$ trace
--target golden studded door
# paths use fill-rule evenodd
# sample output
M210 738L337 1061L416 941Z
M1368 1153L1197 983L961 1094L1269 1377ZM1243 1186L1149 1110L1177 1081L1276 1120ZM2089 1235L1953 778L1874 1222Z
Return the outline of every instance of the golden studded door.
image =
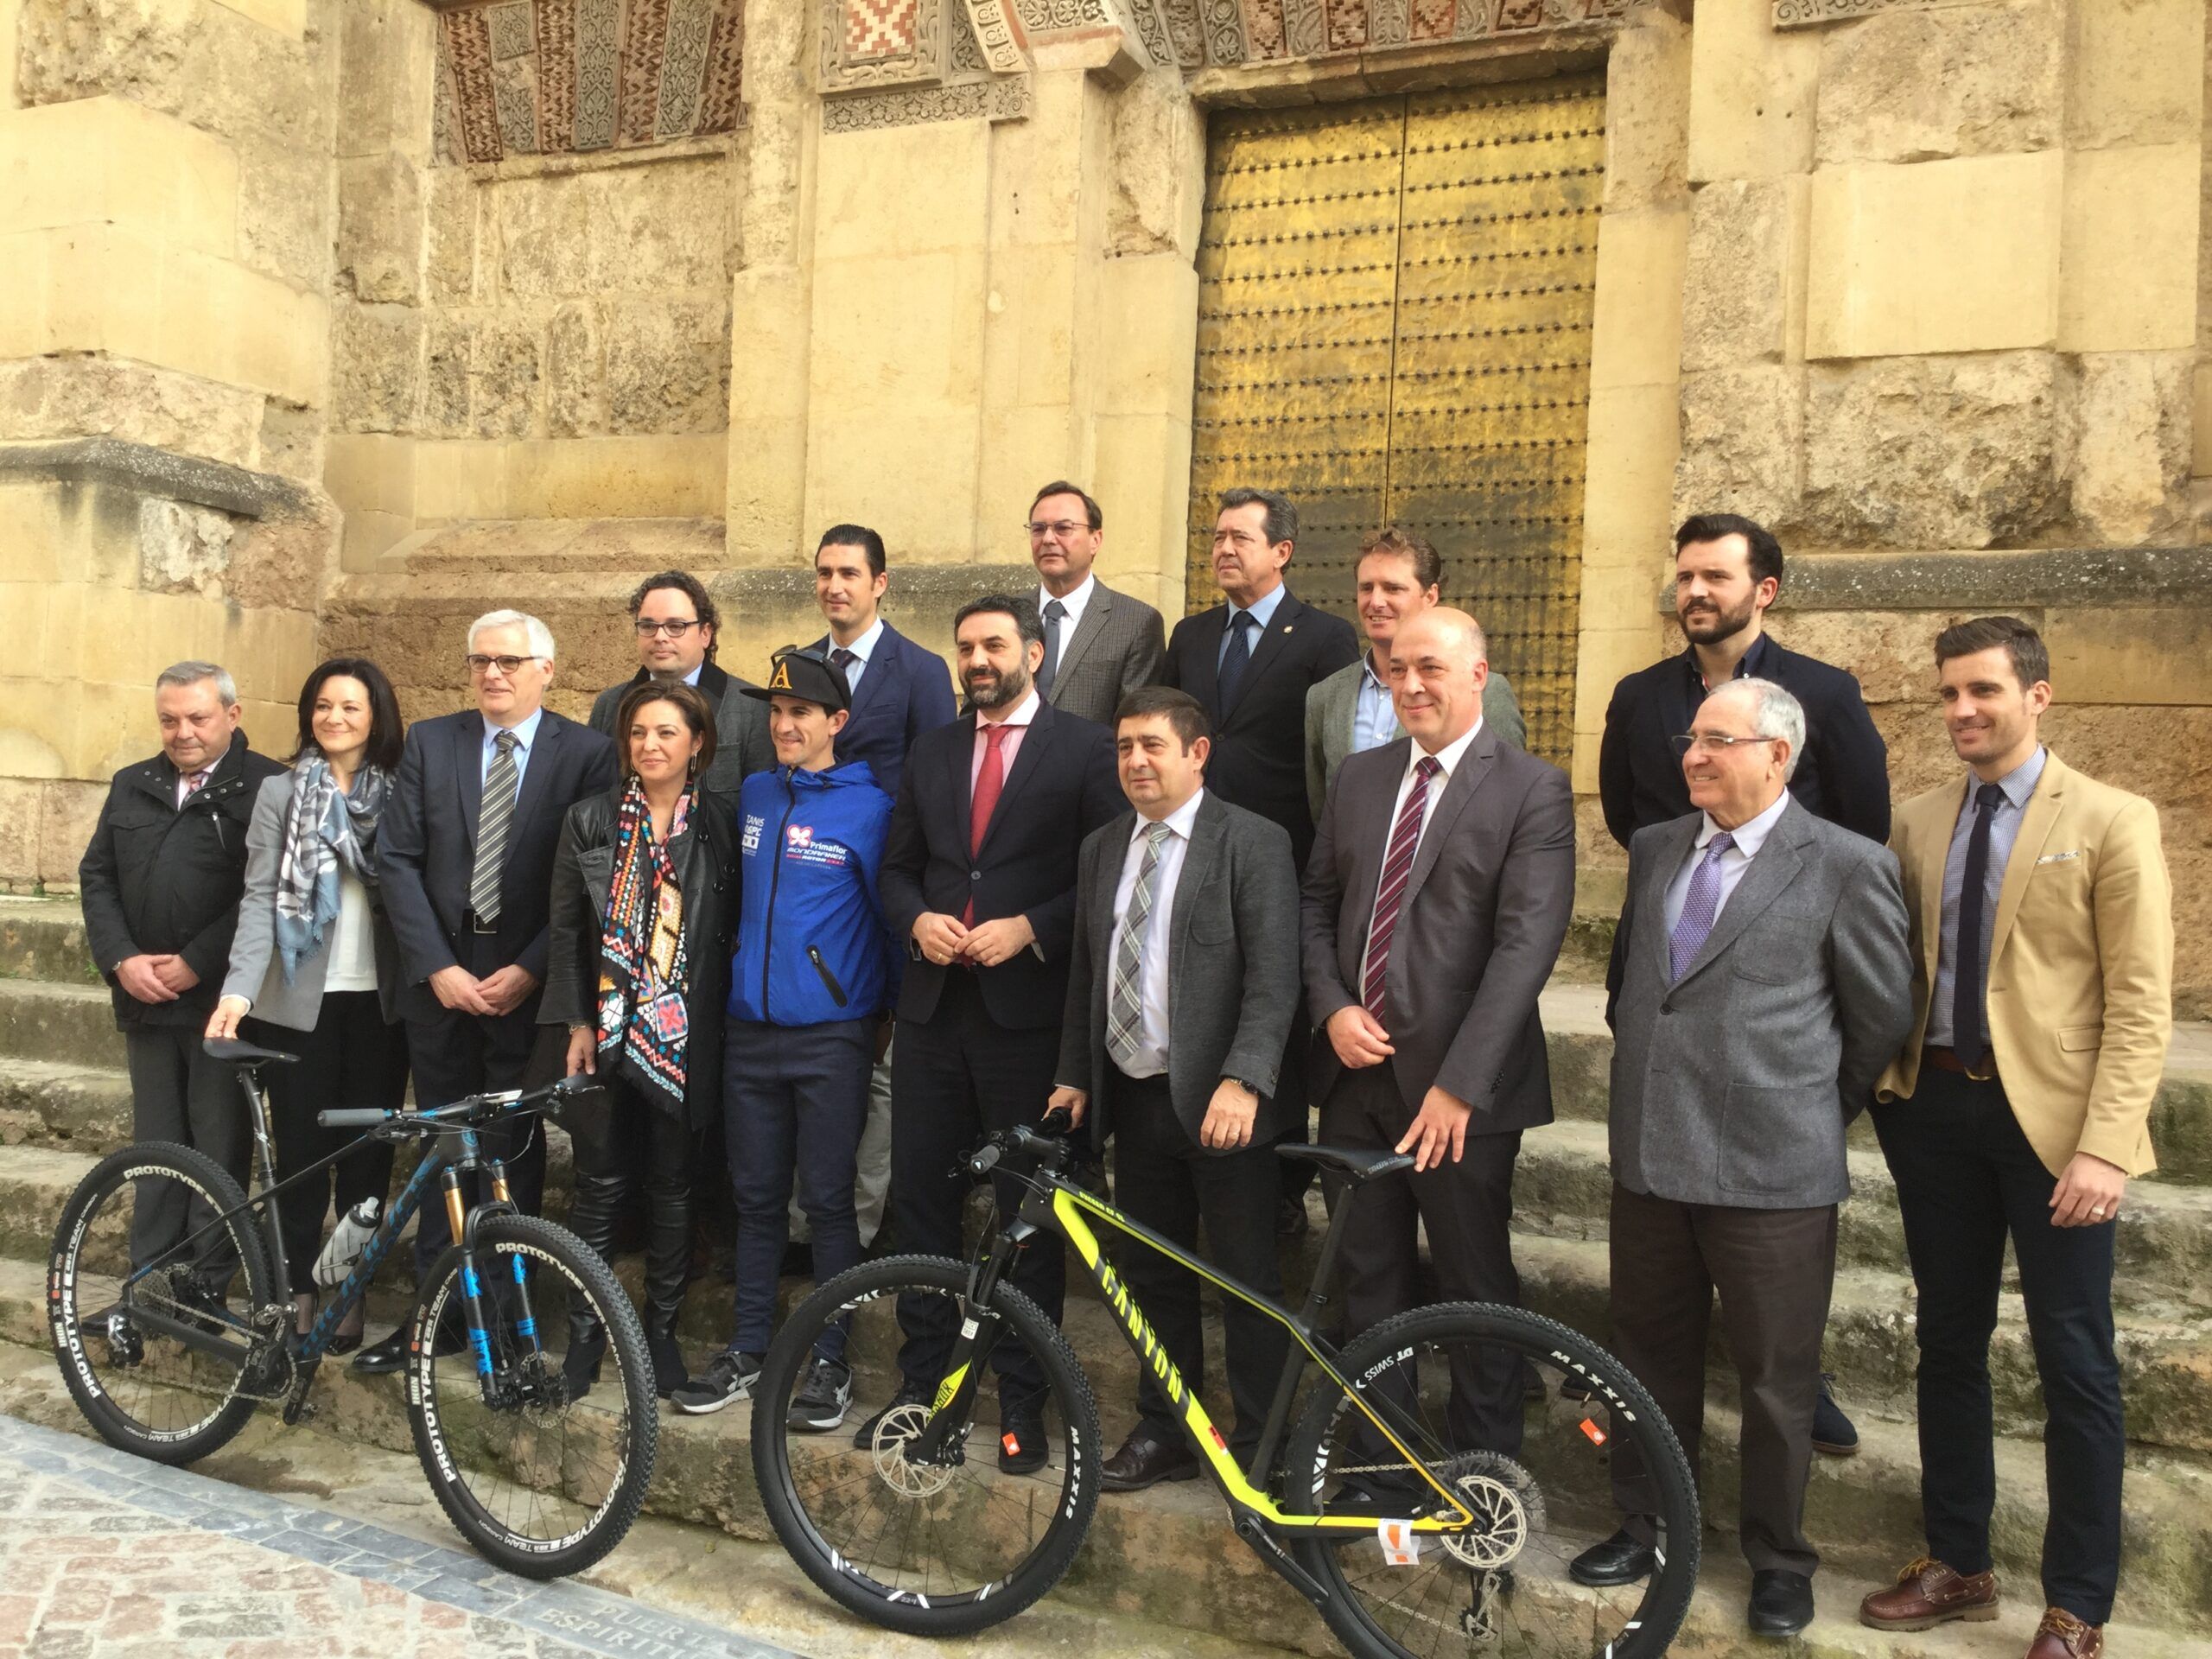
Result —
M1363 532L1392 523L1424 533L1444 555L1446 601L1472 610L1489 634L1492 665L1510 675L1527 719L1529 750L1565 765L1572 746L1590 347L1604 138L1603 77L1592 75L1292 110L1221 112L1213 121L1202 245L1187 591L1192 611L1219 601L1208 554L1217 495L1240 484L1285 490L1298 505L1302 524L1291 581L1306 601L1351 618L1357 550Z

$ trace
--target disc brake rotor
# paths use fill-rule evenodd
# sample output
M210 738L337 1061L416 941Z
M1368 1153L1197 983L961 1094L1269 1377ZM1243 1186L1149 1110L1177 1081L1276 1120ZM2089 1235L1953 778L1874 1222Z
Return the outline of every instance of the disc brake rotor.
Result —
M888 1409L875 1427L871 1452L879 1477L895 1491L908 1498L932 1498L949 1485L961 1460L960 1446L965 1436L949 1446L944 1463L923 1465L908 1460L907 1446L922 1433L931 1414L929 1407L918 1403L908 1403Z
M1467 1527L1440 1535L1439 1541L1460 1563L1478 1572L1497 1573L1509 1567L1546 1523L1543 1495L1533 1475L1523 1466L1500 1453L1479 1451L1462 1455L1432 1471L1440 1484L1449 1488L1475 1518Z

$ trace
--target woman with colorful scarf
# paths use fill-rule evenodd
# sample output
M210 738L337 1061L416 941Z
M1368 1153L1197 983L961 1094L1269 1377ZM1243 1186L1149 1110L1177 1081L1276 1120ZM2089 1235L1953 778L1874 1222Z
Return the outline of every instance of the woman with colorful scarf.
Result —
M222 994L205 1033L211 1039L238 1036L300 1053L300 1064L270 1068L265 1076L279 1179L346 1147L355 1132L320 1128L315 1116L324 1108L398 1108L405 1092L409 1055L394 1002L400 980L397 945L378 891L375 855L378 823L404 737L397 697L387 677L372 661L344 658L324 662L309 675L298 698L299 739L289 771L262 784L249 829L245 887ZM312 1273L332 1205L341 1216L364 1199L386 1201L394 1154L389 1144L365 1141L332 1166L327 1175L286 1190L279 1205L286 1267L302 1332L310 1324L317 1299ZM359 1345L359 1307L330 1344L334 1354Z
M617 1221L641 1186L647 1214L645 1327L661 1397L688 1381L675 1333L690 1262L692 1210L690 1171L696 1131L721 1108L721 1025L734 906L735 834L729 804L696 784L714 759L715 713L693 686L647 681L624 695L613 727L624 775L614 791L577 802L566 817L552 880L549 973L539 1020L569 1027L568 1073L594 1072L605 1086L601 1097L563 1113L574 1148L575 1186L569 1227L610 1260ZM595 1383L607 1335L595 1319L573 1316L563 1370L572 1400Z

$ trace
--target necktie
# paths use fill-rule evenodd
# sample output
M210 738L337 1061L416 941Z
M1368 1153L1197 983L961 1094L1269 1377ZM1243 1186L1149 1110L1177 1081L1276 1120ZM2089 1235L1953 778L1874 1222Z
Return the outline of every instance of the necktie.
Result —
M1117 931L1110 980L1106 1044L1111 1058L1124 1069L1132 1063L1141 1040L1141 990L1143 942L1153 904L1154 879L1160 854L1173 831L1166 823L1154 823L1147 830L1147 844L1122 921Z
M982 728L987 744L986 753L976 782L971 801L970 836L970 859L978 856L1004 784L1002 747L1010 728L1003 722L984 722ZM963 925L973 925L975 904L972 892L963 913Z
M851 691L851 665L857 660L856 653L844 647L836 647L830 652L830 662L844 676L849 698Z
M1243 674L1249 666L1251 654L1250 636L1256 630L1257 623L1249 612L1238 610L1231 613L1228 644L1218 671L1218 702L1220 712L1225 715L1231 708Z
M1683 906L1669 939L1669 982L1679 980L1707 940L1717 918L1721 899L1720 861L1723 855L1735 846L1732 835L1724 832L1715 835L1693 873Z
M1054 680L1062 647L1061 625L1066 615L1066 608L1061 601L1054 598L1045 606L1043 613L1046 636L1044 659L1035 679L1036 688L1040 697L1048 697Z
M1982 784L1975 792L1976 818L1968 837L1961 893L1956 938L1952 1020L1954 1050L1970 1072L1980 1071L1988 1049L1984 992L1986 981L1984 914L1993 819L2005 793L1998 784Z
M470 880L470 905L476 920L487 925L497 921L501 904L501 878L505 845L515 808L519 770L514 757L519 741L512 731L500 731L494 741L496 753L486 776L480 809L474 858Z
M179 804L192 798L205 785L212 775L213 767L209 767L188 774L184 780L184 790Z
M1442 769L1435 757L1425 755L1415 764L1414 782L1399 812L1388 849L1370 925L1363 970L1363 1004L1378 1022L1382 1022L1389 955L1395 926L1421 833L1430 780Z

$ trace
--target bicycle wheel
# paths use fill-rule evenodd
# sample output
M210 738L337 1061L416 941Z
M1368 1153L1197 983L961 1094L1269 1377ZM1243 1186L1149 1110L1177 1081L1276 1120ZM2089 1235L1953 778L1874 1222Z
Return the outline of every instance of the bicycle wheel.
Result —
M1300 1560L1334 1592L1320 1610L1341 1642L1359 1659L1427 1659L1445 1654L1529 1659L1655 1659L1667 1649L1686 1614L1698 1570L1700 1519L1694 1479L1671 1429L1644 1389L1615 1357L1567 1327L1514 1308L1450 1303L1414 1311L1378 1325L1343 1352L1337 1367L1363 1395L1396 1406L1405 1446L1478 1516L1478 1524L1455 1535L1422 1537L1417 1560L1392 1565L1372 1533L1343 1543L1302 1542ZM1309 1514L1345 1510L1406 1517L1450 1511L1340 1389L1324 1383L1309 1404L1285 1451L1286 1510ZM1624 1454L1639 1459L1650 1474L1658 1565L1645 1581L1613 1588L1587 1588L1568 1577L1568 1562L1618 1527L1609 1465ZM1509 1455L1481 1446L1469 1431L1465 1391L1483 1368L1527 1391L1520 1443ZM1561 1397L1568 1378L1589 1393L1587 1400ZM1529 1373L1545 1388L1536 1405Z
M483 1336L492 1374L481 1377L472 1343L442 1357L435 1333L467 1325L458 1245L439 1257L412 1316L407 1401L416 1448L431 1486L454 1527L488 1560L512 1573L543 1580L575 1573L601 1560L622 1540L643 1506L654 1462L658 1427L653 1381L641 1326L627 1297L598 1255L566 1230L535 1217L500 1213L482 1217L476 1229L476 1262L487 1327ZM598 1381L588 1396L570 1402L563 1383L560 1355L539 1346L539 1334L565 1331L570 1310L587 1306L607 1332Z
M289 1382L289 1367L275 1379L257 1376L256 1360L285 1362L281 1343L255 1350L253 1315L288 1300L278 1292L253 1211L215 1217L247 1202L234 1179L207 1154L180 1145L143 1142L111 1154L85 1177L63 1207L48 1262L48 1309L52 1342L65 1384L86 1419L110 1444L162 1463L188 1464L228 1442L249 1420L257 1402ZM174 1327L181 1320L222 1343L219 1352L187 1343ZM147 1254L132 1272L134 1241Z
M996 1412L995 1380L979 1378L964 1421L932 1462L909 1461L906 1447L931 1418L932 1405L899 1392L899 1310L954 1332L968 1316L969 1267L944 1257L901 1256L860 1265L818 1288L793 1312L772 1343L754 1389L751 1443L756 1481L772 1527L794 1560L834 1599L878 1625L910 1634L943 1636L975 1632L1020 1613L1061 1579L1084 1540L1098 1497L1099 1431L1095 1398L1071 1347L1035 1303L1002 1282L988 1306L1001 1324L990 1370L1008 1362L1043 1380L1049 1448L1044 1467L1016 1475L1001 1471L996 1433L975 1436L983 1414ZM791 1399L818 1344L833 1349L841 1321L857 1401L887 1406L861 1432L797 1432L787 1426Z

